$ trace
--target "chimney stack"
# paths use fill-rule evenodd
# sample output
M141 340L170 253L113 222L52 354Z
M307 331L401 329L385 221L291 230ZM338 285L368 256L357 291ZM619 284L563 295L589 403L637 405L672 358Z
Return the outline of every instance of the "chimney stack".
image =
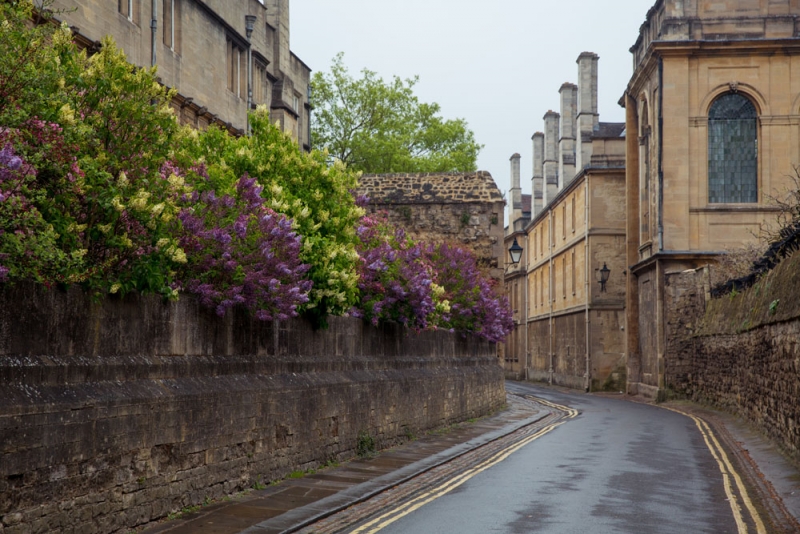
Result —
M558 172L559 162L558 148L559 134L559 114L550 110L544 116L545 127L544 138L544 179L543 204L546 205L557 195L559 182Z
M577 108L578 88L575 84L569 83L564 83L559 90L561 103L560 124L559 157L559 190L563 189L574 177L576 173L575 165L576 161L575 151L576 141Z
M598 55L590 52L584 52L577 58L579 80L578 87L577 110L578 108L577 125L576 168L578 172L590 164L592 152L592 133L599 123L598 104Z
M508 223L509 230L513 231L516 221L522 218L522 198L520 172L520 154L516 153L510 157L511 169L511 181L512 185L510 193L511 199L510 219Z
M532 218L542 211L543 207L544 175L544 148L545 136L543 132L537 132L532 136L533 148L533 165L532 188Z

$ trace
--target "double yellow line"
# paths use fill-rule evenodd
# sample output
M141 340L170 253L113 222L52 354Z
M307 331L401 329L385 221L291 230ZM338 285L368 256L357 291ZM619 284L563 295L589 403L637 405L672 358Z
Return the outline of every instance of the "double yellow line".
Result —
M732 465L727 455L709 426L703 419L674 408L664 407L669 410L691 418L699 429L709 450L716 461L723 477L724 488L732 510L739 534L748 534L748 528L743 518L742 511L731 483L732 478L743 503L752 519L758 534L766 534L766 529L746 490L741 478Z
M424 493L396 508L368 522L352 532L360 534L369 534L377 532L394 522L409 514L451 491L483 471L503 461L509 456L526 445L550 432L567 421L577 416L579 412L569 407L558 405L542 399L526 396L528 398L546 406L565 413L565 419L549 425L500 452L442 484Z

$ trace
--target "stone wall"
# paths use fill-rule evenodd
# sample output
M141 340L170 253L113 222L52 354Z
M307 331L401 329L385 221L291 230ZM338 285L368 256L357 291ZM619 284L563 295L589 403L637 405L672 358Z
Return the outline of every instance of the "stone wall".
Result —
M432 243L454 243L472 250L482 266L489 268L493 279L502 280L505 254L503 247L503 215L505 202L491 175L484 171L470 173L440 173L365 175L361 177L357 193L369 197L369 208L372 212L384 211L394 225L405 229L412 238Z
M442 332L409 335L396 325L377 329L354 319L333 318L327 331L313 331L305 321L295 320L274 325L253 321L241 311L220 319L188 298L169 304L151 296L95 301L75 288L62 293L25 285L0 289L0 529L1 533L67 531L122 532L166 516L170 512L222 496L332 460L353 457L361 431L369 433L384 448L426 430L488 413L504 404L503 378L493 344Z
M800 370L800 254L796 254L758 281L756 285L746 291L712 299L708 297L707 273L703 270L689 271L668 277L668 286L672 305L667 305L667 353L665 374L668 391L738 413L752 422L784 448L795 460L800 460Z

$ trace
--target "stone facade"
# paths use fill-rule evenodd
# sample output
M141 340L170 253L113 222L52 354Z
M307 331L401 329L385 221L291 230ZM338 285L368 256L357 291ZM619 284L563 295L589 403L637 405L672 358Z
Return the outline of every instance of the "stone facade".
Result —
M625 145L624 124L599 122L597 98L598 55L586 51L577 58L579 85L564 83L559 90L561 105L560 114L549 110L544 116L544 131L533 135L532 212L527 220L520 211L512 212L506 237L506 250L515 240L525 248L525 260L507 270L505 281L506 290L515 312L515 329L506 341L504 360L507 376L526 377L581 389L621 389L625 381L624 336L624 297L625 285L624 238L625 234L624 185ZM605 264L612 272L603 292L597 282L598 272ZM512 180L516 168L512 156Z
M234 133L245 133L248 96L248 49L251 53L252 89L251 106L266 105L270 110L270 118L296 139L301 146L310 149L310 113L309 96L310 70L290 49L289 0L247 0L240 2L217 0L94 0L84 1L55 0L52 7L73 29L77 42L91 51L104 35L111 35L125 52L130 62L141 67L158 66L158 74L163 84L179 92L172 105L181 122L202 128L211 123L222 125ZM248 39L245 23L247 15L255 18L252 34Z
M355 455L359 433L368 432L382 448L399 443L408 435L485 414L505 403L502 371L497 364L495 344L443 332L409 335L397 325L378 329L354 319L332 317L329 330L317 332L300 319L273 325L252 320L242 310L221 319L189 298L166 304L158 297L113 298L98 302L74 287L65 293L26 284L0 289L0 530L5 534L28 532L126 532L178 510L283 477L296 469L309 469L333 459L343 460Z
M627 264L631 266L626 300L629 391L656 397L665 387L668 279L669 274L704 266L729 247L740 246L776 217L770 199L792 185L789 177L800 160L800 76L800 42L796 38L800 20L800 5L792 0L761 1L757 0L659 0L651 9L632 50L635 70L621 103L626 107L628 140L627 159ZM727 137L717 137L736 127L719 122L717 113L725 100L740 102L736 113L747 107L752 115L752 129ZM730 161L752 152L750 161L730 167ZM721 175L714 169L728 165ZM720 193L721 184L729 189Z
M469 173L441 173L362 175L356 194L369 196L369 211L385 211L393 224L404 229L412 238L432 243L453 243L466 247L475 253L480 264L488 268L493 278L502 280L503 257L503 213L505 202L491 175L484 171Z
M528 329L529 377L557 384L584 389L618 389L624 382L624 338L621 329L624 322L624 213L622 209L624 196L624 170L620 167L587 167L532 221L527 230ZM598 281L598 272L605 265L611 272L603 292ZM616 138L617 144L624 144L624 139Z

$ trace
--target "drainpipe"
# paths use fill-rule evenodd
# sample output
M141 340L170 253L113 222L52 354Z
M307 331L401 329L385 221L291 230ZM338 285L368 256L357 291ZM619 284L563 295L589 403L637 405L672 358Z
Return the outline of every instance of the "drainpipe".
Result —
M529 377L529 371L528 373L529 363L528 325L529 319L529 293L528 289L529 285L529 268L528 259L530 252L529 248L530 244L527 232L525 235L525 249L524 254L526 254L525 261L525 274L524 281L525 285L524 298L525 344L525 358L524 379L527 381Z
M249 115L252 104L252 53L251 38L256 20L256 16L252 15L245 15L246 31L246 36L248 44L247 53L247 105L245 121L246 126L245 131L248 136L250 134Z
M549 289L548 293L549 307L549 357L550 361L549 366L549 385L553 384L554 367L553 364L554 357L553 348L553 303L554 282L553 265L553 212L551 207L548 211L548 218L549 222L548 227L549 272Z
M591 351L590 324L590 311L591 293L590 276L591 266L589 242L589 216L590 212L589 205L590 200L589 191L589 177L586 173L584 176L585 200L584 204L585 216L585 235L584 239L585 251L585 293L586 297L585 314L585 387L585 391L589 393L591 384L590 377L590 357Z
M664 247L663 240L663 182L664 178L663 169L663 95L664 91L663 78L663 58L659 57L658 72L659 79L658 126L658 185L659 189L658 193L659 197L658 206L658 219L659 251L663 251Z
M659 57L658 71L659 81L658 142L658 184L659 188L658 217L659 252L664 251L663 220L663 204L664 200L663 187L664 180L663 165L663 97L664 92L663 75L663 58ZM662 285L663 268L661 260L656 260L656 277L657 283L656 287L657 319L657 357L658 361L657 376L657 382L659 393L664 391L664 352L666 344L664 318L664 306Z
M151 29L151 67L156 66L157 60L157 48L156 50L157 42L157 0L152 0L151 5L151 21L150 25Z

